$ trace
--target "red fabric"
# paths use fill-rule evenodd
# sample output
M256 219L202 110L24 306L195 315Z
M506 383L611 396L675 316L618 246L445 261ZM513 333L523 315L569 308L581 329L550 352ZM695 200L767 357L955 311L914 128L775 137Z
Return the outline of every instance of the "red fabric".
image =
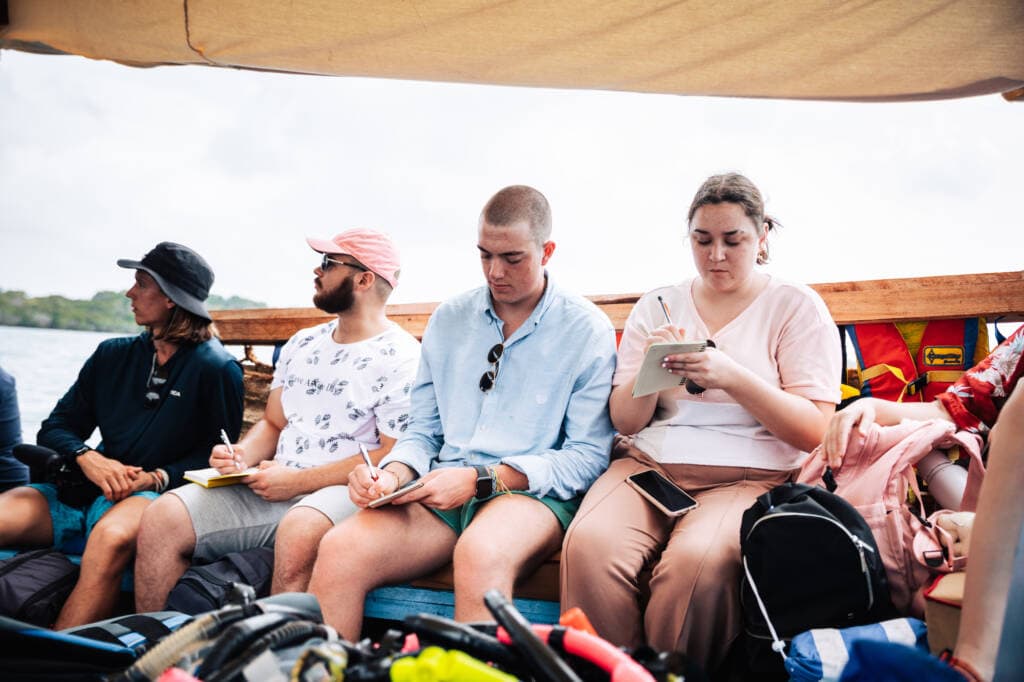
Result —
M952 418L958 429L979 433L993 426L1006 400L1012 392L1024 373L1024 325L1001 344L980 363L968 371L944 393L937 398Z
M974 361L972 357L967 357L965 348L966 320L962 319L932 320L926 325L916 360L916 367L919 375L931 371L966 371ZM922 402L931 402L953 382L929 381L917 395Z
M900 370L906 382L913 381L917 376L917 367L907 348L906 342L894 323L866 323L855 325L854 330L858 353L865 369L884 363ZM885 372L863 382L867 388L862 387L862 393L877 398L893 401L897 401L902 397L902 402L922 402L920 391L912 395L904 391L904 382L890 372Z

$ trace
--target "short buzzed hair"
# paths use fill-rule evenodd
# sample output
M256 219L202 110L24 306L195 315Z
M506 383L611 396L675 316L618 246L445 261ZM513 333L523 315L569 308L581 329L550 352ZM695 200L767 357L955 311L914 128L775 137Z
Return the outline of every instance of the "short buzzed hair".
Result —
M540 247L549 240L552 227L551 210L546 197L536 189L523 185L513 185L502 189L489 200L481 212L482 221L494 226L507 227L524 220L528 222L531 234Z

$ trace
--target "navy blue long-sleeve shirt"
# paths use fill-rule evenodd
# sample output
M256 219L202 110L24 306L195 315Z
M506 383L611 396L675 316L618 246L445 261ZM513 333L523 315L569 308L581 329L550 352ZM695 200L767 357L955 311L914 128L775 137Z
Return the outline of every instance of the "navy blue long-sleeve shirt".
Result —
M0 368L0 491L28 483L29 475L28 468L23 464L14 458L12 452L13 446L21 443L21 429L15 381L13 377Z
M103 440L96 449L107 457L151 471L160 467L169 474L171 488L181 484L184 470L206 467L211 449L218 442L220 429L225 429L233 441L237 439L241 427L244 393L241 368L216 338L196 346L181 346L165 365L167 383L155 388L162 398L157 406L147 409L145 398L155 350L150 334L146 332L135 337L117 338L102 342L81 369L77 379L41 426L37 439L39 445L49 447L71 460L97 427Z

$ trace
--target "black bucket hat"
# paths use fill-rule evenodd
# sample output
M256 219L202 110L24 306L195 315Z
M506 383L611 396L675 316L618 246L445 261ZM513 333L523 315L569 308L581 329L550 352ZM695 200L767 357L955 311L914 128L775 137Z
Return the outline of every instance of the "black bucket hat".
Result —
M171 242L161 242L139 261L127 259L118 259L117 265L124 268L142 270L151 275L168 298L182 308L207 320L213 320L204 305L214 280L214 274L208 263L196 252L183 245Z

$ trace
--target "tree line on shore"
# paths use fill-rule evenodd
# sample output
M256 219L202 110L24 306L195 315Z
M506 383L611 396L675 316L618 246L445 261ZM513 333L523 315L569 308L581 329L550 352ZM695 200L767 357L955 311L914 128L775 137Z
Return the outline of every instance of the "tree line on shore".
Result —
M131 312L130 301L124 296L124 292L100 291L87 300L71 299L61 296L29 297L22 291L0 289L0 325L75 330L113 332L135 332L138 328ZM208 309L266 308L266 304L236 296L226 298L211 294L206 303Z

